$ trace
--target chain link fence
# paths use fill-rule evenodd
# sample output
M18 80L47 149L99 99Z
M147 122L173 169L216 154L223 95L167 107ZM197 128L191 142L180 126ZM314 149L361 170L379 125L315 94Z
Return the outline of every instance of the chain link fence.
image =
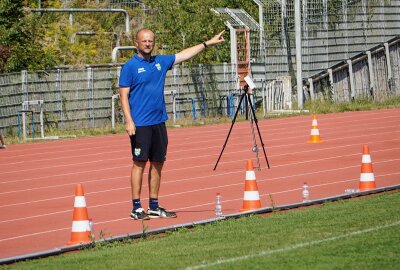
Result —
M57 128L62 129L91 128L111 125L111 119L113 114L117 115L116 121L121 121L121 113L119 105L115 106L116 111L112 112L112 96L118 93L118 85L120 66L112 66L108 67L89 67L85 69L74 70L64 69L30 72L24 71L20 73L4 74L0 75L0 127L6 134L14 133L18 127L17 117L23 102L38 100L44 100L44 120L46 129ZM165 97L168 116L172 119L197 116L201 114L205 116L213 116L226 114L227 104L224 100L232 93L237 92L237 82L235 66L228 64L220 65L201 65L189 68L176 66L168 73L165 84ZM39 108L33 105L28 108L33 111L35 123L39 123Z
M301 15L302 57L303 77L306 78L352 57L363 51L368 50L400 34L400 0L385 1L381 0L301 0ZM289 75L294 76L295 64L295 23L294 19L295 5L295 0L263 0L263 15L265 31L267 80L272 80L281 75Z

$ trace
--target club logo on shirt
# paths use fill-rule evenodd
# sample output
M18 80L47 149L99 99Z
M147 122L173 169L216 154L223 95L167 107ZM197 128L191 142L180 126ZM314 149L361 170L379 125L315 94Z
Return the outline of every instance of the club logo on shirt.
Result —
M139 156L141 152L141 148L135 148L134 151L135 156L138 157Z
M161 71L161 67L160 63L158 63L155 65L158 70Z
M138 68L138 73L141 73L146 71L145 68L141 67L143 68Z

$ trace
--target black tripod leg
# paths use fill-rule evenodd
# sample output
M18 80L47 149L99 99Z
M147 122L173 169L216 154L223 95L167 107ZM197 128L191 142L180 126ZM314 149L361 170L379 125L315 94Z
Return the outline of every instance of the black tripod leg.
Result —
M254 125L253 127L254 120L252 114L250 116L250 124L252 133L253 141L254 145L253 146L252 151L256 153L256 154L258 169L261 170L261 167L259 157L259 153L256 139L254 129Z
M247 99L249 98L248 95L245 95L244 100L245 98L245 103L244 108L245 106L244 110L245 108L245 115L247 121L248 119L249 114L248 107L248 103Z
M227 136L224 144L218 159L213 170L216 170L218 164L225 148L230 135L233 128L233 126L236 120L236 118L240 109L241 104L243 99L245 95L244 92L241 96L238 106L233 119L232 122L230 129Z
M251 110L256 126L260 141L263 150L264 156L265 157L267 164L269 170L270 168L269 162L268 160L265 149L261 134L259 129L258 122L250 97L248 97L248 99L250 106Z

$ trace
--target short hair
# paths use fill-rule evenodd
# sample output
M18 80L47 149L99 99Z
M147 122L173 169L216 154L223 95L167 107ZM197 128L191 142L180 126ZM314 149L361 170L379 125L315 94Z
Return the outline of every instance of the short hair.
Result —
M143 28L139 29L136 33L135 38L135 40L137 40L140 33L146 31L152 32L153 34L154 35L155 35L153 31L147 28Z

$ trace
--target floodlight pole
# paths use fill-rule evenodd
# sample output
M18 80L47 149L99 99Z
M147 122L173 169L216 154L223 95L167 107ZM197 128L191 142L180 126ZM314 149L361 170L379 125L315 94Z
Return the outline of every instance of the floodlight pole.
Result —
M303 99L303 91L302 70L302 54L301 33L301 7L300 9L301 0L295 0L295 33L296 39L295 37L296 51L296 67L297 73L296 77L297 81L297 86L298 106L301 110L302 109L304 104Z
M257 0L252 0L258 5L259 13L259 40L260 38L259 42L260 48L259 47L260 53L260 55L263 56L263 51L265 50L264 37L264 19L263 4L261 1Z

